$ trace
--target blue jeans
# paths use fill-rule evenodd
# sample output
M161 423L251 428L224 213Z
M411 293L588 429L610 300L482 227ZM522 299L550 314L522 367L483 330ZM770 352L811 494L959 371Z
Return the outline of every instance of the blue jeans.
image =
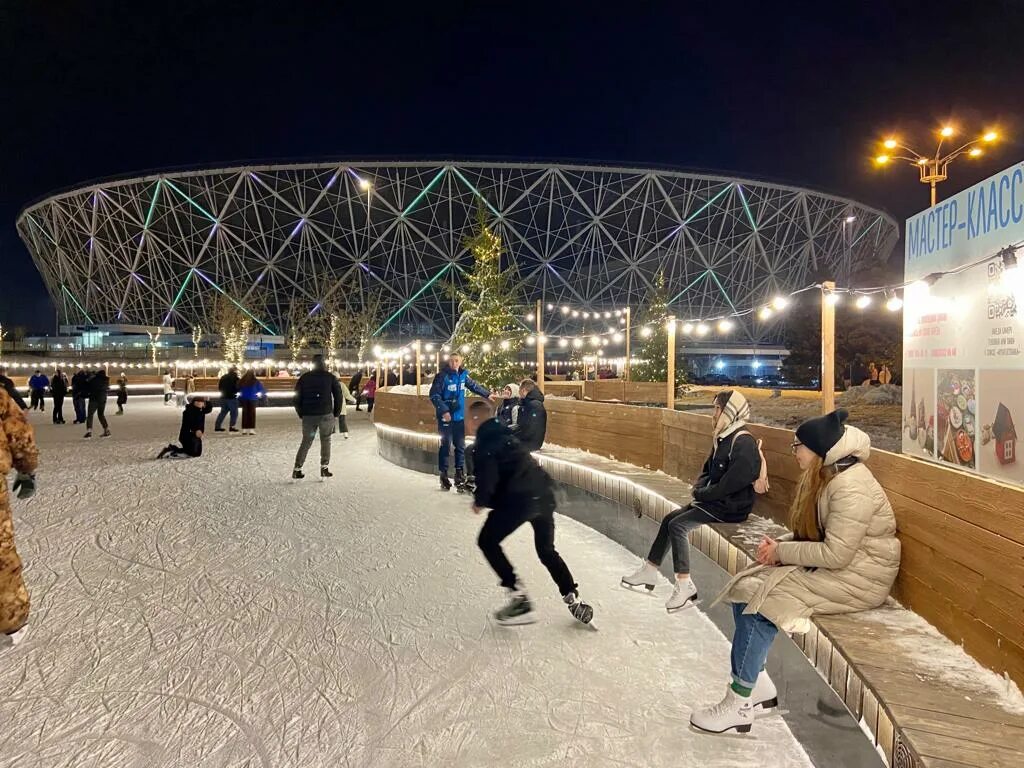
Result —
M230 412L230 420L229 424L231 428L235 427L238 418L239 408L239 401L235 398L222 398L220 412L216 420L215 429L221 429L226 415Z
M457 471L465 469L465 424L463 420L447 422L438 419L438 429L441 439L438 460L439 472L444 473L448 472L449 453L453 444L455 452L455 467Z
M770 647L778 631L777 627L770 621L759 613L743 614L746 604L732 603L735 626L731 655L731 670L733 680L739 685L752 689L755 685L758 676L764 668Z

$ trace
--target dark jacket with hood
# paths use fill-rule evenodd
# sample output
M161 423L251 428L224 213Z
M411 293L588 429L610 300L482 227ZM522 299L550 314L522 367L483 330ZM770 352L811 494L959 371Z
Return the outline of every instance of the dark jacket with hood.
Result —
M761 462L756 439L750 434L739 429L725 436L715 439L715 447L703 466L702 471L693 488L693 499L698 506L720 517L723 522L736 523L745 521L749 515L755 501L754 481L759 477Z
M79 370L71 377L71 390L73 397L87 397L89 393L88 374L83 370Z
M239 377L236 371L230 371L219 379L218 386L219 392L222 398L227 399L236 399L239 389Z
M472 452L475 481L474 501L477 506L524 515L528 518L553 512L555 505L552 480L509 429L495 419L490 419L482 424L478 430Z
M50 388L51 392L54 396L62 398L66 396L68 391L68 382L66 376L61 372L56 372L51 381Z
M333 373L323 368L315 368L301 375L296 384L294 402L296 412L300 417L333 415L336 419L340 414L342 406L342 395L340 383Z
M88 396L91 401L105 401L107 397L109 386L109 379L105 371L101 369L93 373L88 380Z
M545 439L547 415L544 405L545 395L537 389L532 389L521 401L515 434L526 449L532 452L541 448Z
M514 429L517 422L518 415L517 412L520 406L520 399L517 397L503 399L495 417L505 426Z

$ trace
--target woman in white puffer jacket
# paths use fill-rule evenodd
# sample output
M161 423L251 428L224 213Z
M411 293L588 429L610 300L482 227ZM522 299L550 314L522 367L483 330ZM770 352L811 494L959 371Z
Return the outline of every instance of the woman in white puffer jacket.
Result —
M736 625L732 653L732 681L721 704L692 713L691 724L702 730L718 733L734 728L739 732L749 732L756 708L777 705L776 689L763 670L769 648L778 630L793 633L807 632L813 615L848 613L879 607L888 596L899 569L900 550L894 513L885 492L863 462L870 456L870 438L862 431L844 424L849 414L843 409L806 422L798 428L792 450L803 472L791 510L791 534L778 542L766 537L757 550L758 564L734 576L718 599L732 603Z

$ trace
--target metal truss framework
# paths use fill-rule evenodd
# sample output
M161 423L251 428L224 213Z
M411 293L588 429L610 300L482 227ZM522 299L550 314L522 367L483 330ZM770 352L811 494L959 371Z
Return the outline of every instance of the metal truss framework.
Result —
M888 255L898 236L898 226L890 216L850 200L798 188L732 178L659 170L589 166L441 161L268 165L169 173L96 183L49 197L23 211L16 224L65 323L210 326L209 314L221 294L252 313L256 326L268 333L282 333L293 310L313 315L327 304L358 308L370 291L382 296L382 336L448 337L458 314L445 286L462 281L472 259L462 243L472 230L478 208L484 207L502 238L524 302L538 300L592 310L641 305L661 271L677 317L708 318L749 308L825 274L843 282L855 266ZM742 319L739 340L757 343L777 340L778 329L750 317ZM557 313L549 330L559 332L564 321Z

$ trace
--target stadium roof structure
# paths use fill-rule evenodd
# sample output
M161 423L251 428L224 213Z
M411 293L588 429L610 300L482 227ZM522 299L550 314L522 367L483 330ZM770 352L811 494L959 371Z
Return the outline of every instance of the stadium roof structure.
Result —
M380 298L381 320L376 335L397 338L448 338L459 315L449 285L462 283L473 259L464 245L482 208L505 245L504 261L525 304L537 300L591 311L642 305L662 272L672 308L680 318L713 318L764 303L824 275L843 283L855 267L888 256L898 237L898 225L889 215L848 199L797 187L730 177L669 170L592 165L445 161L381 161L254 165L162 173L92 183L47 197L22 211L16 223L65 324L122 323L209 327L215 301L229 299L250 314L258 331L282 334L291 318L314 315L330 307L359 309L370 295ZM765 344L779 338L777 325L760 323L755 315L742 318L733 339ZM549 322L551 332L567 331L572 319L555 312Z

